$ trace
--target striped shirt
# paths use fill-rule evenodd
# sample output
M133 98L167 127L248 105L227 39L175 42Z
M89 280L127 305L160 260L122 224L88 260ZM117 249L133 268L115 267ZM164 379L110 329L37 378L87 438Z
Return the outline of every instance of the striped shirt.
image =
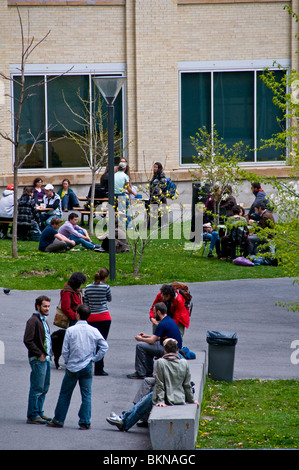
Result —
M108 307L107 302L110 302L112 300L112 296L110 286L101 282L97 284L94 283L87 285L84 291L84 302L91 310L91 314L87 322L101 320L112 319L111 318L108 312Z

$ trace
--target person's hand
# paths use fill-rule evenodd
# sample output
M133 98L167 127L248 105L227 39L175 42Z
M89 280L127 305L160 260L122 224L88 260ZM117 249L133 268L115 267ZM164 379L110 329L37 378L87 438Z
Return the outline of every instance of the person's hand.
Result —
M150 320L151 321L153 325L158 325L158 322L155 318L151 317Z
M200 407L200 403L196 400L194 400L194 404L198 405L197 406L198 409Z
M139 334L135 336L135 340L140 341L142 341L143 333L139 333Z
M39 358L40 361L43 362L47 359L46 358L45 354L42 354Z
M76 244L77 243L73 240L70 240L70 242L74 247Z
M160 402L155 405L158 407L166 407L168 406L164 403L162 402Z

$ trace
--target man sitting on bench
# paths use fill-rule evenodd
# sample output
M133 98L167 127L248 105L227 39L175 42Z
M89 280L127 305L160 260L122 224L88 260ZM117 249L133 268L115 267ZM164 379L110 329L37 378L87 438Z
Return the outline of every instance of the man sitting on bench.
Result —
M177 353L178 348L178 344L176 340L172 338L168 338L163 342L164 350L164 356L157 360L155 373L156 379L153 391L143 397L129 410L124 412L119 416L112 412L110 417L105 418L109 424L114 425L121 431L127 431L146 413L150 412L153 405L163 407L170 405L183 405L187 402L196 404L199 408L199 402L194 399L191 384L191 376L188 361L179 357Z
M155 317L158 323L154 334L150 335L140 333L134 337L139 342L136 346L135 363L135 372L126 376L131 379L142 379L147 376L152 376L153 372L153 357L160 357L164 354L163 341L167 338L172 338L176 340L178 344L178 349L182 349L182 341L180 332L178 327L174 320L167 315L167 306L162 302L155 304L154 308L155 312Z

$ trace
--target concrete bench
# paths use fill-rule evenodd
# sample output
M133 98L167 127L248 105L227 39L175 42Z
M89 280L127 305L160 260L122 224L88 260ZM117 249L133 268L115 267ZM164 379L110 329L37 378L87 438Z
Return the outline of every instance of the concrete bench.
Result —
M197 437L200 413L200 407L194 404L188 404L184 405L178 405L163 407L153 407L148 420L150 437L153 450L194 450ZM206 351L201 351L196 353L196 359L188 361L191 373L191 380L195 385L195 392L194 399L201 403L207 370L206 363Z

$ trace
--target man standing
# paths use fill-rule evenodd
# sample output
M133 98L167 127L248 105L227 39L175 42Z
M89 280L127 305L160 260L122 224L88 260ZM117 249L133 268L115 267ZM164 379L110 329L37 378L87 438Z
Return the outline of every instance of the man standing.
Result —
M152 376L153 372L153 357L160 357L164 354L163 341L167 338L172 338L176 340L178 344L178 348L181 349L182 343L181 335L178 327L174 320L167 315L167 307L162 301L154 306L155 318L158 324L155 330L155 333L151 335L147 335L143 333L139 333L135 338L138 342L136 346L135 363L135 372L126 376L131 379L142 379L145 377Z
M89 236L88 231L78 225L78 215L73 212L68 215L68 220L59 228L58 233L63 235L71 240L75 241L76 244L81 244L85 248L90 249L96 251L102 251L100 246L93 243Z
M129 176L125 173L126 167L126 162L120 162L118 166L118 171L114 175L114 191L118 206L119 211L126 213L126 228L130 228L132 225L131 217L129 214L129 197L128 192L134 195L137 195L132 189L130 185L130 181Z
M49 313L50 303L50 299L46 296L42 295L36 299L35 304L36 311L27 322L24 337L24 343L28 350L28 355L31 368L29 397L28 401L27 420L27 424L45 424L49 419L44 414L43 409L44 401L50 385L50 370L51 348L51 339L49 326L47 322L47 317Z
M48 426L56 427L60 428L63 427L70 403L72 394L77 382L79 382L82 400L81 406L78 414L79 418L79 428L84 430L90 428L91 408L92 363L101 360L104 356L108 349L108 344L97 329L89 325L87 321L90 314L90 310L88 306L82 304L77 307L76 317L77 323L66 330L62 351L62 355L66 365L66 372L61 387L54 418L48 422Z

